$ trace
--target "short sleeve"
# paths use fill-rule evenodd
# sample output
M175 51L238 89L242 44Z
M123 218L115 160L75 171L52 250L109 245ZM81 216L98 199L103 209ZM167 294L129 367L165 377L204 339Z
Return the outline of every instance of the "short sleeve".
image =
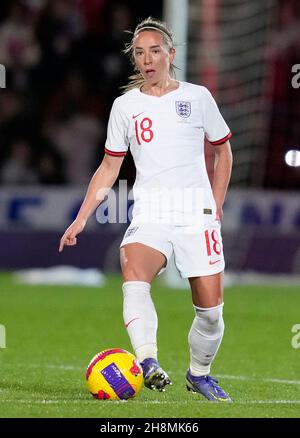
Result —
M224 143L232 137L232 133L224 120L212 95L205 87L204 89L204 108L203 106L204 116L203 118L204 122L204 130L207 140L213 145L219 145Z
M107 131L107 138L105 144L105 153L109 155L116 156L124 156L127 154L128 148L129 143L127 137L127 123L125 114L121 110L117 98L113 104L110 114Z

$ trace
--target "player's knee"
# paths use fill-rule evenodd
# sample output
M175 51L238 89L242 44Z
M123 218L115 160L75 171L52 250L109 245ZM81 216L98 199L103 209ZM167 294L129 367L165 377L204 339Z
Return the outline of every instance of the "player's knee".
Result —
M203 334L208 335L213 335L222 333L224 331L223 310L223 305L204 309L195 308L196 316L199 325L199 329Z
M123 268L122 270L123 278L125 282L130 281L144 281L148 282L150 281L149 277L144 269L139 266L135 264L127 263Z

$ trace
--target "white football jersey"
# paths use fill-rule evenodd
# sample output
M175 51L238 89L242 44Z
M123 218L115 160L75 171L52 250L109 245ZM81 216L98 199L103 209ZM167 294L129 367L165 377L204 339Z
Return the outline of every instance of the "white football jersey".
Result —
M210 214L214 216L216 209L206 168L204 152L204 140L205 136L213 145L222 144L231 137L231 133L221 114L211 94L205 87L179 81L179 88L160 97L144 94L137 87L114 100L108 124L107 139L105 145L105 153L114 156L126 156L129 147L136 167L136 179L133 189L134 202L133 217L136 221L147 218L151 215L151 222L161 221L182 224L193 222L195 217L201 218L202 214Z

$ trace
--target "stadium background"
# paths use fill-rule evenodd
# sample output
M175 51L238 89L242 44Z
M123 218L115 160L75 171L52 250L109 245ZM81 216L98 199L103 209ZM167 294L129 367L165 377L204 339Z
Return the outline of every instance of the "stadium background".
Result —
M206 86L212 91L233 134L231 142L234 156L234 168L224 212L223 235L227 267L226 281L239 289L241 284L299 284L300 264L300 167L286 166L285 153L291 149L300 149L300 89L293 85L293 66L300 64L299 37L300 5L297 0L206 0L174 1L44 0L2 0L0 12L0 63L6 67L6 88L0 88L0 269L3 273L0 277L0 323L5 325L13 343L14 314L22 316L21 305L28 316L32 297L32 327L27 327L28 335L39 327L35 314L56 296L58 305L69 298L62 287L44 293L45 300L24 286L15 290L9 273L30 268L53 268L57 270L37 272L31 277L23 273L22 282L101 284L102 278L97 271L89 271L59 270L63 266L96 269L109 276L112 286L120 288L118 246L127 224L99 224L95 215L90 221L77 246L58 254L58 242L63 231L75 216L83 198L88 181L102 159L108 118L113 99L118 96L131 70L130 62L120 53L129 37L123 30L133 30L139 20L150 15L165 19L172 2L173 26L179 57L186 53L186 62L177 77ZM288 293L284 286L272 294L272 285L266 298L258 285L251 295L253 301L263 298L274 304L274 326L278 326L278 306L287 306ZM131 187L136 176L130 154L124 161L120 176ZM295 315L289 319L286 313L286 322L289 332L285 337L287 356L295 354L289 345L290 326L298 322ZM171 268L164 280L168 287L184 287ZM210 178L213 172L211 146L206 145L206 157ZM105 290L100 294L83 291L94 302L105 299ZM84 310L85 297L75 288L74 295ZM90 356L98 349L96 339L87 352ZM74 361L76 373L76 355L74 350L65 360ZM186 20L183 24L182 4L188 5ZM39 318L52 321L45 308ZM105 334L103 348L107 348L112 340ZM116 341L129 342L118 334L112 336ZM291 363L288 376L298 376ZM91 327L98 316L89 314ZM300 300L295 286L293 300ZM83 357L86 345L79 342ZM176 299L180 305L182 298L179 294ZM81 356L79 367L86 362ZM20 305L14 300L14 290ZM244 303L249 298L245 290ZM181 40L184 30L187 39ZM246 354L241 340L241 349Z
M6 67L6 88L1 90L0 113L0 179L1 183L0 206L0 270L69 264L81 267L94 267L115 272L119 269L117 257L112 257L125 226L99 226L91 220L89 231L81 239L79 247L60 255L56 251L57 238L76 213L91 175L102 159L108 118L113 99L120 93L119 87L126 83L131 66L121 51L129 37L123 30L133 29L138 20L150 14L162 18L168 2L156 1L147 6L145 2L92 0L80 1L36 1L3 1L0 14L0 63ZM228 269L236 272L254 271L270 273L300 273L300 218L299 201L300 167L288 167L283 159L287 150L299 148L299 90L292 87L292 66L298 64L299 42L299 3L293 0L243 1L191 0L188 4L185 42L175 38L179 55L186 52L186 64L178 74L187 80L207 86L213 93L233 133L234 168L225 211L223 230ZM136 177L132 160L128 155L121 170L120 179L127 180L129 190ZM212 172L212 148L207 146L207 162L210 176ZM182 35L179 21L177 34ZM286 255L285 260L281 258L282 250Z

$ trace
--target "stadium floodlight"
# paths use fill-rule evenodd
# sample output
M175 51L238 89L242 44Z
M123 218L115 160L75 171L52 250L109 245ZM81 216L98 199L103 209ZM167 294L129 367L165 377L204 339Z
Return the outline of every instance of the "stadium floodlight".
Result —
M288 166L293 167L299 167L300 165L300 150L298 149L292 149L288 151L287 151L285 155L285 162Z

